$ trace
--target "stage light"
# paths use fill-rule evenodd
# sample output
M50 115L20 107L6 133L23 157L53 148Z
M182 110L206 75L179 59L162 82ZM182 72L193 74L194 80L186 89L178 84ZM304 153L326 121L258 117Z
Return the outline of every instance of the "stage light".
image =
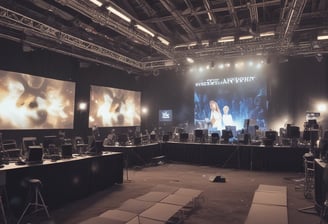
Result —
M143 107L142 110L142 114L148 114L148 108L147 107Z
M101 2L97 0L88 0L91 2L100 7L102 6L102 2Z
M327 105L324 103L318 103L316 107L317 107L318 112L326 112L327 110Z
M212 17L210 13L208 11L207 15L208 14L209 21L212 21Z
M107 10L119 17L127 22L129 22L130 24L131 20L128 16L127 16L117 10L111 6L107 7Z
M251 68L254 64L253 61L249 61L248 64Z
M87 103L85 102L80 102L78 107L80 111L83 111L87 109Z
M240 35L239 40L246 40L251 39L254 37L252 35L249 35L245 36L241 36Z
M200 66L198 69L199 72L203 72L203 67Z
M157 39L161 41L164 45L168 46L170 43L170 42L160 36L158 36Z
M263 66L262 65L261 63L257 63L256 68L259 69Z
M153 37L156 35L144 27L138 24L134 26L136 27L136 28L145 33Z
M220 64L218 65L219 69L223 69L224 67L224 65L222 64Z
M210 69L210 65L207 65L206 68L208 71Z
M209 45L209 40L202 40L201 43L201 45L206 46L208 47Z
M266 32L260 33L260 37L274 36L275 34L275 32L273 31L270 31Z
M328 40L328 35L319 35L318 37L317 35L317 40Z
M226 63L225 66L225 67L229 68L231 66L230 63Z
M235 38L234 36L224 36L226 37L222 37L219 39L218 40L219 43L232 42L236 39Z
M194 63L194 60L192 58L188 57L186 59L188 63Z

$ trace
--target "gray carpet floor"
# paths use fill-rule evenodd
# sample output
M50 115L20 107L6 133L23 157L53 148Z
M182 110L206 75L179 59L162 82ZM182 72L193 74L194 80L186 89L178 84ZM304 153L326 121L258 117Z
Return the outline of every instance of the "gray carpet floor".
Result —
M252 201L254 193L260 184L287 186L288 224L320 224L320 218L318 214L311 214L299 211L305 208L310 207L314 205L313 200L309 199L305 199L302 184L303 173L275 172L252 171L183 164L171 163L167 163L162 165L137 169L130 169L124 173L124 183L120 185L116 185L110 188L88 197L71 203L59 209L51 211L51 221L47 220L46 223L70 224L77 223L100 214L109 209L116 209L126 200L140 196L159 186L168 186L198 189L203 191L203 199L201 203L201 207L193 211L184 222L186 224L243 224L247 217ZM210 182L209 178L213 176L220 176L226 179L225 183ZM315 211L310 209L304 211Z

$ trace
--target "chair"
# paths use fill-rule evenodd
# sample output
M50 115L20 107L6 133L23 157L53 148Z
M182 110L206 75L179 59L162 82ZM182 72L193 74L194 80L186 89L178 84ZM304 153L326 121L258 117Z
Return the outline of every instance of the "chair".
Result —
M33 212L30 214L35 213L41 210L44 210L48 218L50 218L50 216L48 210L41 193L40 189L42 185L42 182L38 179L30 179L26 182L28 182L29 190L29 196L30 200L19 219L17 223L17 224L21 223L21 222L27 213L29 209L29 208L33 208Z

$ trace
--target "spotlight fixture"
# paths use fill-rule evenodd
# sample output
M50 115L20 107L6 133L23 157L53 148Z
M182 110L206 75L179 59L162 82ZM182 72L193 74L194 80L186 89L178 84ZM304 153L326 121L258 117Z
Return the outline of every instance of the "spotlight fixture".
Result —
M124 20L129 23L131 22L131 19L127 16L122 13L111 6L108 6L107 9L108 11L114 14Z
M245 36L241 36L240 35L239 40L246 40L251 39L254 37L251 35L247 35Z
M194 63L194 60L192 58L188 57L186 59L188 63Z
M158 36L157 35L157 39L161 41L164 45L168 46L170 43L170 42L163 38L164 37Z
M88 0L93 3L99 7L101 7L103 3L97 0Z
M78 108L79 110L83 111L87 109L87 103L85 102L80 102Z
M275 35L275 32L273 31L270 31L266 32L260 33L260 37L264 37L273 36Z
M317 40L328 40L328 34L326 35L321 35L317 36Z
M149 30L143 26L138 24L134 26L136 27L136 28L145 33L153 37L156 35Z
M234 36L224 36L226 37L222 37L219 39L218 40L219 43L232 42L236 39L235 38Z

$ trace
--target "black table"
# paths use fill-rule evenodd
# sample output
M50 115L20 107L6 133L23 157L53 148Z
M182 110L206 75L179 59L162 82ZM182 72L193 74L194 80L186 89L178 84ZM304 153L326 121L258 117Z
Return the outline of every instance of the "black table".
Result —
M0 169L1 179L5 181L10 207L13 212L19 215L25 204L27 193L26 179L35 178L42 180L42 187L41 191L45 201L49 208L57 208L62 205L71 201L82 198L93 193L107 188L117 183L119 184L123 182L123 157L122 153L116 153L104 152L103 155L93 156L76 156L70 159L59 160L54 162L46 160L42 164L30 165L15 165L13 162Z

